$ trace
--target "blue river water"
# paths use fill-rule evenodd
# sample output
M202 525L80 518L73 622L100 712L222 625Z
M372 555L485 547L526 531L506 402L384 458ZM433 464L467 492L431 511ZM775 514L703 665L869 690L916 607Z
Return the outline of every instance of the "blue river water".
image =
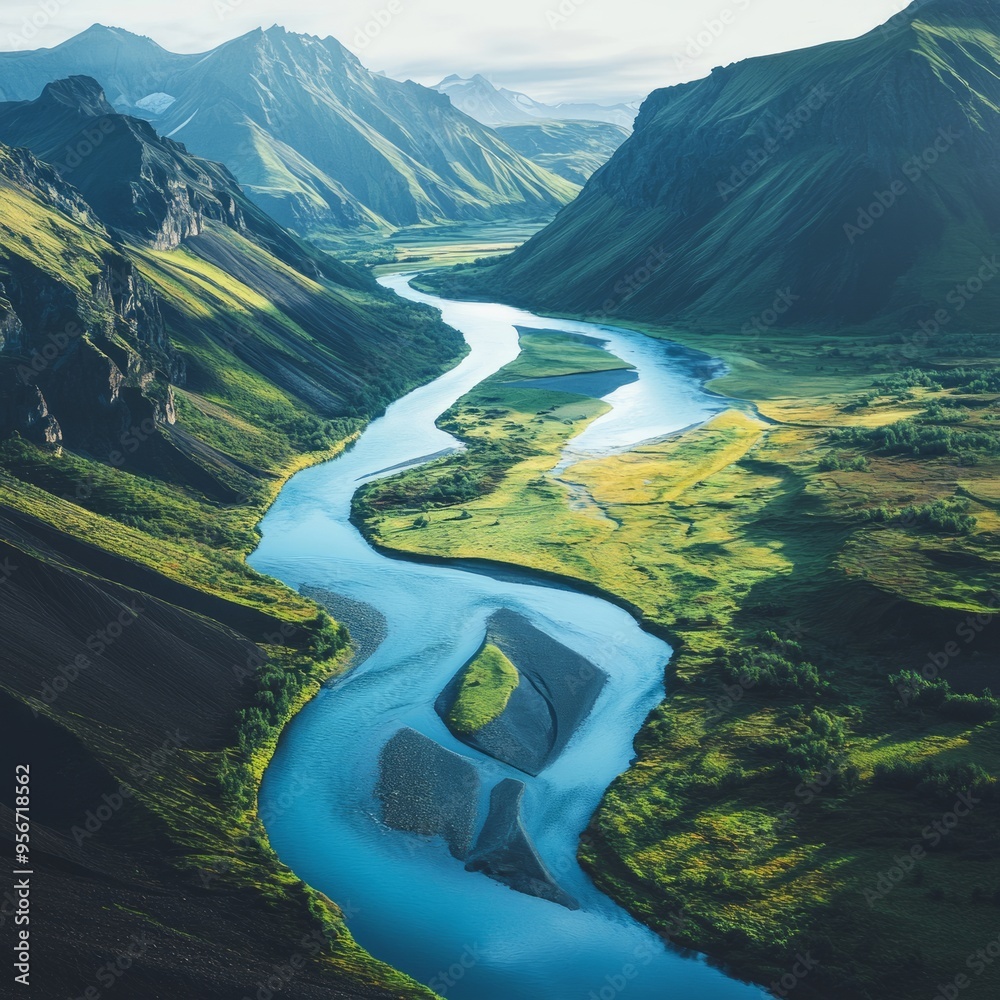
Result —
M651 709L664 698L664 672L672 650L617 606L508 568L490 574L457 565L433 565L386 557L374 551L349 522L352 495L364 482L457 445L434 421L451 403L518 355L517 326L598 336L612 352L634 365L640 377L606 397L613 408L571 443L559 467L583 457L626 448L702 421L722 407L702 386L705 359L630 331L544 318L499 304L452 302L417 293L400 274L381 281L409 299L434 305L466 338L472 350L459 366L397 402L338 459L298 474L286 485L262 524L263 540L250 564L292 586L320 588L378 610L387 625L380 645L363 663L331 683L288 725L262 784L259 809L278 856L301 878L342 905L355 938L374 955L455 1000L609 1000L620 995L637 1000L744 1000L766 996L760 989L735 981L697 957L682 957L597 890L576 862L577 841L610 782L631 764L634 737ZM593 711L557 761L533 779L456 742L433 709L435 697L482 643L490 614L507 607L601 667L610 677ZM481 817L489 789L505 776L525 781L524 822L544 860L562 886L583 904L577 912L512 890L454 860L442 842L391 830L381 823L374 791L380 750L391 736L408 725L476 763L484 782Z

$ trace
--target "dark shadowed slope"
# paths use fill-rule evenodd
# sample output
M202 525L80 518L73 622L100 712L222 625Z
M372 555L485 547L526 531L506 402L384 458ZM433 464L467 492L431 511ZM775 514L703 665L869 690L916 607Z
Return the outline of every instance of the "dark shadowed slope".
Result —
M0 141L21 144L54 161L93 133L93 151L55 169L34 162L31 184L53 184L54 206L70 205L71 215L27 197L23 188L11 189L2 254L9 257L6 295L23 332L8 339L7 354L20 350L50 411L61 424L60 413L89 406L90 395L79 397L83 368L97 380L89 384L110 413L121 398L144 396L163 401L155 416L165 429L173 425L172 385L229 401L235 372L245 368L249 392L260 378L268 384L256 411L262 416L280 408L269 387L278 386L292 399L326 421L373 411L414 375L429 374L437 363L437 348L425 332L434 326L430 312L413 309L380 289L368 275L341 264L294 238L247 200L225 167L190 156L180 144L159 138L148 123L113 113L94 80L76 78L51 84L35 103L0 106ZM77 329L57 363L37 365L33 358L52 325ZM44 216L52 240L76 245L55 255L19 227L37 226ZM63 430L71 435L78 421L71 419ZM120 392L103 387L121 380ZM136 342L139 329L148 342Z

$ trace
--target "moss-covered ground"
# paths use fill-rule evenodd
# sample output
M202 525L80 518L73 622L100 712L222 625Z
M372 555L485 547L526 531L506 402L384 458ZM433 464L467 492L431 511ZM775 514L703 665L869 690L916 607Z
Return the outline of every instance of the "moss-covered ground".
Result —
M473 735L500 716L506 708L512 694L520 682L520 675L517 669L498 647L487 643L476 656L463 670L454 701L447 714L447 723L456 735Z

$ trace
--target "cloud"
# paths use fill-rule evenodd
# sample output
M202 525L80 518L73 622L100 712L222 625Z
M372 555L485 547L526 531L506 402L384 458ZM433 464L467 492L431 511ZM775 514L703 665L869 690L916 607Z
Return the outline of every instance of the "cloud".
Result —
M54 45L98 21L147 35L174 51L201 52L256 27L279 21L290 30L333 36L356 51L370 68L431 85L454 71L464 76L480 72L501 84L545 101L592 100L611 102L639 99L659 87L704 75L713 67L743 58L861 34L906 7L906 0L725 0L516 0L474 5L464 0L338 0L337 4L319 5L307 0L173 0L168 4L138 4L131 0L6 0L0 12L0 48L31 48ZM379 28L360 48L354 42L373 20ZM699 37L704 42L695 58L680 58Z

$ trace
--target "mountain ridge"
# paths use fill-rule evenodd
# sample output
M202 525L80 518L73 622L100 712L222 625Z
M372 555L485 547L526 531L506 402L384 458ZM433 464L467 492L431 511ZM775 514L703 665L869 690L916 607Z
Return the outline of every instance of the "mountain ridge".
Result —
M621 126L604 122L580 121L548 121L539 119L518 124L496 126L496 130L512 148L546 168L574 182L582 185L613 156L615 152L628 137L629 132Z
M246 198L237 180L225 166L192 156L183 144L159 135L147 120L119 114L109 103L101 86L92 78L79 76L48 83L37 100L0 104L0 141L29 149L82 192L87 201L112 228L122 225L127 236L141 240L158 249L171 249L201 232L207 219L250 234L287 263L314 275L326 274L353 285L357 280L328 257L297 241Z
M256 526L281 482L298 469L332 455L390 401L458 360L463 340L434 314L382 290L373 279L299 241L245 200L227 171L158 136L149 123L110 112L94 80L54 83L43 99L4 107L4 119L42 149L108 121L114 128L71 169L85 190L134 192L114 204L112 225L61 172L28 149L0 145L0 617L4 650L0 729L45 780L32 786L33 915L46 959L33 966L31 985L47 996L77 996L100 956L124 954L137 938L149 944L130 956L126 995L204 998L250 994L292 955L310 955L294 982L296 997L428 998L430 992L371 959L354 943L336 906L295 879L275 858L259 829L256 775L285 721L345 664L346 633L319 606L248 568L243 557L257 543ZM199 219L186 181L196 171L204 201L244 200L239 210ZM164 246L147 213L158 197L169 204L182 229ZM13 844L14 799L0 795L0 836ZM139 157L100 158L118 133Z
M54 49L0 54L0 95L9 102L35 99L49 81L83 74L99 81L117 111L152 121L163 136L184 141L193 153L224 164L239 178L247 195L282 224L303 231L328 229L346 233L380 233L400 226L511 217L530 218L549 216L575 196L578 186L519 155L490 130L460 112L434 90L373 74L336 39L292 33L280 27L257 28L202 54L173 54L146 37L95 25Z

